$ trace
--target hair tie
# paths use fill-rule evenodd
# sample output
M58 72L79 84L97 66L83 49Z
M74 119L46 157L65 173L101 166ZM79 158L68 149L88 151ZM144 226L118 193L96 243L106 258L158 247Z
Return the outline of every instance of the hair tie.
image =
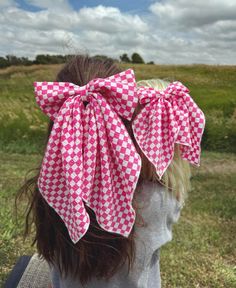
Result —
M71 238L74 243L81 239L88 229L90 222L89 216L84 206L84 202L95 212L97 221L101 227L107 231L120 234L127 237L130 233L135 220L135 212L132 206L132 200L141 168L141 159L135 148L127 131L119 116L131 120L133 113L138 102L135 80L133 70L130 69L105 79L94 79L84 86L80 87L71 83L59 82L35 82L36 101L44 113L50 117L54 122L47 146L38 181L38 189L49 205L57 212L64 222ZM87 107L84 106L83 101L88 101Z
M199 166L201 149L200 144L205 125L205 118L203 113L190 96L189 91L182 83L175 81L177 82L170 83L166 89L161 91L150 87L141 87L138 89L139 101L141 104L145 104L145 106L133 121L132 126L135 138L139 146L151 163L155 166L157 174L161 178L171 162L174 155L174 147L175 143L180 144L181 155L183 159L187 160L192 164Z

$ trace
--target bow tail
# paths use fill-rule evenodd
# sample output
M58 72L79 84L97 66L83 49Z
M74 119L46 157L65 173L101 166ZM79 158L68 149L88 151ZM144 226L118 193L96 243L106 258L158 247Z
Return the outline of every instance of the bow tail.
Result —
M53 208L58 212L60 210L57 203L63 199L68 199L68 192L63 188L66 187L66 180L63 173L63 169L61 155L60 137L58 137L58 132L60 131L60 127L57 120L53 124L52 130L49 137L45 153L42 163L40 172L37 184L40 192L49 205ZM68 201L66 200L65 205L68 206Z
M176 144L180 144L180 149L181 157L186 160L185 155L186 152L189 153L188 151L191 149L192 145L192 139L190 129L189 112L187 107L185 103L182 98L178 97L179 98L173 98L172 105L175 118L176 122L178 123L179 131L175 142Z
M145 155L154 166L159 177L161 179L163 175L170 163L174 155L174 143L178 134L178 127L177 123L174 118L171 105L169 102L163 99L159 99L155 104L147 104L139 114L136 118L133 123L133 129L135 138L141 149Z
M91 198L88 204L94 211L100 226L107 231L120 234L127 238L133 226L135 219L135 212L132 206L132 199L141 168L141 163L140 158L122 122L115 112L110 109L109 105L105 100L98 96L98 103L94 103L96 111L96 118L98 138L98 155L94 186L95 193L99 199L95 199Z
M102 116L101 107L94 102L95 109L96 125L96 133L98 138L97 149L96 169L94 185L94 191L97 192L90 195L89 204L91 208L95 211L99 224L105 229L108 221L108 219L112 209L110 203L112 196L113 183L112 174L113 165L112 160L112 156L110 153L109 142L107 138L107 132L103 117Z
M83 103L80 101L76 101L76 97L64 103L59 113L58 119L59 123L60 131L58 131L61 138L61 160L63 168L65 181L63 186L60 187L66 197L61 197L61 199L56 210L57 212L63 220L68 230L71 239L75 244L86 233L90 223L90 220L83 203L83 157L82 152L83 134L82 115Z
M98 155L99 151L98 146L98 135L96 119L96 113L94 107L94 103L91 101L83 111L82 121L84 122L83 127L84 127L83 140L83 162L84 166L83 171L84 171L83 178L83 200L87 203L93 202L97 197L97 193L92 193L94 189L95 178L97 174L101 174L95 171L99 169L99 165L98 161L99 159Z
M200 164L201 145L200 147L200 145L205 125L205 118L204 114L190 96L189 94L185 93L183 97L185 105L186 108L187 106L188 116L188 122L186 119L187 125L182 125L183 129L187 129L187 132L189 136L189 139L187 145L181 145L180 150L181 148L181 154L182 158L197 166L201 165Z

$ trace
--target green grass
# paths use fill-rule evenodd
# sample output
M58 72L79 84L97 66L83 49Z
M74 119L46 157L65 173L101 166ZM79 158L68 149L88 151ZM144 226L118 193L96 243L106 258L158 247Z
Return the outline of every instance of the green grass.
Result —
M188 200L184 208L178 225L175 225L174 232L173 241L169 243L162 249L161 258L161 264L163 284L163 288L172 287L210 287L214 288L223 287L229 288L236 287L236 243L235 239L236 223L236 199L235 195L236 179L236 156L232 154L205 152L202 157L202 164L200 168L193 168L192 189L189 195Z
M22 235L24 223L24 217L16 218L15 199L16 191L24 181L25 173L34 167L38 162L39 157L38 155L6 154L0 151L0 161L2 164L0 168L0 201L1 205L0 214L0 232L1 230L0 239L0 287L2 287L4 280L18 257L27 254L31 254L34 250L30 244L31 240L29 238L24 244L23 241ZM24 210L24 203L21 203L20 208Z
M192 188L178 224L174 226L174 239L163 248L161 254L161 264L163 288L176 287L187 288L194 287L205 288L236 287L236 243L235 239L236 223L236 200L235 196L236 178L236 155L228 152L236 152L236 66L218 66L196 65L177 66L171 65L128 65L122 64L122 69L134 68L137 80L152 78L162 78L170 81L179 80L189 88L194 99L206 115L206 127L202 144L203 149L201 167L193 169ZM23 182L24 175L29 169L36 168L40 163L48 118L40 111L35 102L32 85L34 81L53 81L61 65L40 65L42 66L19 67L10 67L0 71L0 159L1 163L0 172L0 201L1 205L0 214L0 288L18 257L24 254L32 254L36 249L30 245L32 238L23 243L22 233L24 222L24 217L20 217L17 223L15 217L14 199L17 190ZM25 203L21 202L20 209L24 210Z
M1 91L0 95L1 99L0 108L0 151L22 153L28 154L41 152L41 148L44 142L44 135L47 125L48 118L41 112L35 101L33 90L33 82L43 80L47 81L54 80L56 73L60 67L60 65L39 65L41 66L21 67L10 67L0 71L0 86Z
M236 287L236 244L235 240L236 222L236 200L235 195L236 169L236 155L232 154L208 152L203 152L200 168L192 168L192 189L190 193L186 204L182 212L179 223L174 226L173 241L164 246L161 252L161 268L163 288L184 287L231 288ZM38 155L32 155L12 154L1 152L0 157L2 163L0 187L1 187L0 200L1 204L0 217L0 226L1 230L0 241L0 287L9 272L19 256L25 254L31 254L35 251L35 247L31 247L29 238L24 244L22 236L24 218L21 216L16 224L14 209L14 200L17 189L21 184L27 171L38 166L41 157ZM19 208L24 209L24 202Z
M236 66L219 66L197 65L135 65L122 64L122 69L134 68L137 80L152 78L157 78L166 79L170 81L179 80L190 89L190 93L196 102L206 115L206 127L203 139L202 145L204 149L215 151L230 152L236 153ZM44 115L36 104L33 91L33 81L54 81L57 72L63 65L35 65L27 67L11 67L0 70L0 150L13 153L40 153L43 141L43 136L46 130L48 118Z

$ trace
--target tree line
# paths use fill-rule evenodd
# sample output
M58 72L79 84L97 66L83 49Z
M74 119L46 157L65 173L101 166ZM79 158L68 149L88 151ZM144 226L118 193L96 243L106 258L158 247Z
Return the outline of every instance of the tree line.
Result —
M131 55L131 59L127 54L128 53L124 53L124 54L120 56L120 60L123 62L128 63L141 64L145 64L145 63L144 59L142 58L140 54L136 53L134 53ZM152 61L148 62L146 64L154 64L154 62Z
M0 57L0 68L5 68L11 66L16 66L21 65L28 66L36 64L62 64L67 62L70 58L74 57L74 55L47 55L41 54L36 56L34 60L31 60L26 57L18 57L14 55L7 55L4 57ZM145 62L141 56L141 55L137 53L133 53L130 58L126 53L122 54L119 58L121 62L130 63L141 64L145 64ZM102 55L97 55L92 57L95 57L93 58L107 59L111 59L115 61L119 61L117 59L113 59L109 57ZM146 63L149 64L154 64L154 62L153 61Z

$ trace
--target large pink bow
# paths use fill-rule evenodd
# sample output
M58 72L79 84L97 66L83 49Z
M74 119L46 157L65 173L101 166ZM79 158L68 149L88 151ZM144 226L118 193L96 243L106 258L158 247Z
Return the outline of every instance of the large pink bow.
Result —
M136 85L133 71L131 69L105 79L94 79L84 86L80 87L71 83L57 82L35 82L36 101L41 108L54 122L43 161L38 182L38 188L49 205L55 209L65 223L72 241L76 243L86 232L91 222L84 206L84 202L95 212L97 220L103 229L111 232L118 233L127 237L131 230L135 220L135 212L132 206L133 195L138 179L141 167L141 160L124 125L119 117L120 116L130 120L138 101L136 90ZM84 101L89 102L85 108Z
M205 118L203 113L189 95L189 90L181 83L177 81L176 82L170 83L166 89L162 91L153 88L145 87L140 87L138 91L139 99L140 103L146 105L136 117L133 122L132 126L135 138L141 149L148 159L152 162L156 169L157 175L161 178L174 157L174 147L175 143L181 144L180 146L182 158L189 161L192 164L199 166L200 164L200 155L201 149L200 144L205 124Z

